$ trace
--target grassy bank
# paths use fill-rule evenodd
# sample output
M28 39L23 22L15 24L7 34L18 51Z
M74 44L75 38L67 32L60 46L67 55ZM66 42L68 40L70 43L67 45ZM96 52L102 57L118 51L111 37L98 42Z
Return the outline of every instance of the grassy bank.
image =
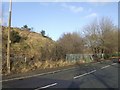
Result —
M63 60L55 61L50 60L42 61L42 62L38 60L35 61L33 62L34 61L28 62L18 62L18 61L11 64L11 74L25 73L26 72L33 71L38 69L43 70L48 69L52 68L50 69L55 68L62 67L72 65L86 63L83 61L72 62ZM2 71L4 71L2 73L4 74L2 75L7 75L7 69L4 65L5 69L4 67Z

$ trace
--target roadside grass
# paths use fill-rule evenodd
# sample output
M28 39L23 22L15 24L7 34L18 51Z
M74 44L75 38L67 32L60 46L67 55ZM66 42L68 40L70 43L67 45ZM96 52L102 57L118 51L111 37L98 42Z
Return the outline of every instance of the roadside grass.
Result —
M28 72L29 71L33 71L37 69L43 70L53 68L63 67L66 66L78 64L76 65L84 63L87 63L83 60L71 62L66 60L60 60L56 61L48 60L44 61L34 60L36 61L23 62L25 61L22 62L18 61L11 64L11 74L15 74ZM2 68L2 73L3 75L7 75L7 71L6 66L5 64L3 70Z

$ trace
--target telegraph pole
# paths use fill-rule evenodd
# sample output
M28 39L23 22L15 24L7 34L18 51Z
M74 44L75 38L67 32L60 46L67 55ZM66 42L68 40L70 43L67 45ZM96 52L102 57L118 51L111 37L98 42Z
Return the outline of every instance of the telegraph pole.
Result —
M11 44L10 35L11 23L11 17L12 5L12 0L10 0L9 10L9 14L8 27L8 35L7 48L7 72L9 75L10 71L10 42Z

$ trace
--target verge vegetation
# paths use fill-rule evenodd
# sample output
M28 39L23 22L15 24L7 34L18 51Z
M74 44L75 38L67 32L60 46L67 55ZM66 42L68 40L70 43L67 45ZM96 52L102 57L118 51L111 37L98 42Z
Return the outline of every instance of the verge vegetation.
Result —
M103 18L99 20L95 20L89 24L84 27L82 31L83 31L83 34L77 32L69 33L65 33L56 41L53 40L49 37L45 35L45 31L43 30L39 33L33 32L33 27L32 30L26 25L25 25L21 28L12 27L11 30L11 47L10 49L11 53L10 55L11 73L15 73L26 72L33 70L40 69L53 68L60 67L77 64L84 63L85 63L84 60L80 60L76 62L71 62L68 60L66 60L66 54L92 54L98 57L98 55L102 55L98 58L101 59L107 59L114 56L119 56L118 52L120 52L120 49L118 45L118 32L118 27L116 27L113 23L110 18L106 17L103 17ZM5 74L6 74L6 67L7 41L7 35L8 27L2 26L2 57L3 55L2 62L2 73Z

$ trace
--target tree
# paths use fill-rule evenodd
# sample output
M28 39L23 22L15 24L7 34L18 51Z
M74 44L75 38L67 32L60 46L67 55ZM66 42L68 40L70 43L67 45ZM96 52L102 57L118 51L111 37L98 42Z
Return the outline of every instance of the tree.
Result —
M43 30L42 29L41 33L44 38L45 35L45 31Z
M71 33L63 34L62 37L57 41L58 45L57 43L57 49L59 49L60 57L65 58L65 55L68 54L76 54L83 53L83 48L84 50L83 46L84 47L83 39L82 38L78 33L74 32L75 33Z
M117 42L118 42L117 39L117 27L115 27L115 26L110 18L106 17L104 17L99 20L100 21L95 20L91 23L88 25L84 27L84 32L87 46L89 46L94 54L104 53L104 54L108 53L112 53L116 51L116 47L118 47Z
M22 29L29 30L29 31L33 28L30 28L26 25L25 24L22 28Z
M24 25L23 28L28 29L28 26L26 25Z
M100 27L99 31L100 33L99 34L101 42L101 47L103 50L103 52L110 53L111 53L115 50L111 50L116 48L114 47L118 47L116 43L119 42L117 40L118 36L117 33L117 29L110 18L106 17L103 17L99 22L99 29Z
M99 29L97 20L95 19L93 22L88 25L87 24L84 28L85 39L86 45L87 46L90 48L91 48L91 49L94 54L98 52L96 51L100 51L96 49L98 49L100 44L99 40L98 29Z

